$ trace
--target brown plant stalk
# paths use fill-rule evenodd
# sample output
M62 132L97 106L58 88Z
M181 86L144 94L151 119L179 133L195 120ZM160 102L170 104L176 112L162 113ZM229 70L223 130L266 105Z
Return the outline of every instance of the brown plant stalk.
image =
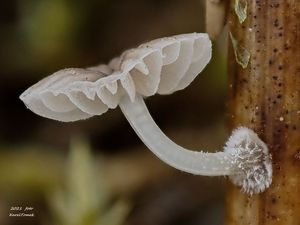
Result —
M256 0L231 0L229 10L229 30L235 42L232 46L232 37L229 41L229 101L228 105L230 126L232 128L242 125L254 129L268 146L272 155L273 167L273 182L270 188L263 193L251 196L241 193L239 189L229 183L226 199L226 225L233 225L241 224L248 225L296 225L300 224L300 0ZM247 17L241 22L244 11ZM250 56L249 61L244 56Z

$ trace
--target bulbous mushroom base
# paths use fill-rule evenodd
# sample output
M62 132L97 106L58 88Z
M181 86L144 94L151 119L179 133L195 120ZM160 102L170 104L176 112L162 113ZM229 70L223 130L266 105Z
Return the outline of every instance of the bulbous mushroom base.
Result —
M232 162L234 169L233 173L229 177L232 182L236 185L241 186L243 191L251 195L256 194L262 192L269 187L272 181L272 169L271 156L265 143L258 137L256 133L249 129L244 127L241 127L234 131L232 135L229 139L224 148L224 152L228 153L233 156L232 158Z

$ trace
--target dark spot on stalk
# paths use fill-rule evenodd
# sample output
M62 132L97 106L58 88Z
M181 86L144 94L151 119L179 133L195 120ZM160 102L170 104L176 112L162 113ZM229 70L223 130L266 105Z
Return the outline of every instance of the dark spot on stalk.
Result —
M290 48L288 44L284 44L284 48L285 50L289 50L289 48Z
M276 196L275 198L274 195L271 199L272 204L276 204L277 202Z

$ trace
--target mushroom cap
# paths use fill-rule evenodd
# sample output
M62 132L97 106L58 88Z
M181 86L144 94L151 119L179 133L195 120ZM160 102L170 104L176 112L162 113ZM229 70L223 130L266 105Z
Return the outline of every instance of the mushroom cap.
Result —
M211 57L211 42L207 34L201 33L190 33L157 39L143 44L136 48L127 50L118 57L110 61L108 65L101 65L84 69L76 68L63 69L43 79L36 84L27 89L20 97L20 98L30 110L41 116L52 119L66 122L79 120L88 118L95 115L101 115L109 109L117 107L123 95L128 95L133 102L135 99L135 95L139 94L146 97L151 96L157 93L162 94L170 94L176 91L181 90L188 86L203 69L207 64Z

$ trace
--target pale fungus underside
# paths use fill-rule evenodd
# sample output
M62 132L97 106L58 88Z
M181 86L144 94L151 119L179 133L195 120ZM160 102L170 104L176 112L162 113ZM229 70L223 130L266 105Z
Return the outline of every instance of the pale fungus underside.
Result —
M141 45L136 48L125 51L121 56L114 59L107 65L101 65L84 69L74 68L61 70L45 78L25 91L20 97L29 109L42 116L52 119L66 122L79 120L102 114L108 110L119 106L133 128L141 139L150 150L164 162L178 169L192 174L212 176L228 175L235 184L241 186L244 191L250 194L261 192L270 185L272 178L272 168L267 146L263 143L253 131L247 128L240 128L234 131L223 151L212 153L206 153L202 151L191 151L176 144L163 133L153 120L142 98L157 94L170 94L176 91L181 90L188 86L204 68L211 59L211 43L207 34L192 33L157 39Z

